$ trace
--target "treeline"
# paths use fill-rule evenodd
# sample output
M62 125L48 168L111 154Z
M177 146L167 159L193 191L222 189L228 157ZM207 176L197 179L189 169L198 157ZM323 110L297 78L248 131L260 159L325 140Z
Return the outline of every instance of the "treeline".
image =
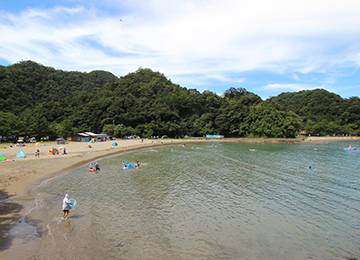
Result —
M302 91L295 93L282 93L276 97L269 98L274 102L278 103L288 111L291 111L300 116L303 122L303 128L307 133L314 134L343 134L360 135L360 101L359 97L353 97L346 99L341 98L340 96L322 89Z
M171 137L188 135L193 136L202 136L208 134L220 134L230 137L295 137L300 130L306 129L308 133L317 134L359 134L359 98L343 99L339 96L324 90L307 91L295 93L284 93L264 101L257 95L242 88L230 88L220 96L210 91L200 92L195 89L188 89L173 83L161 73L141 68L135 72L119 78L108 72L102 71L94 71L89 73L61 71L30 61L23 61L13 65L0 68L0 135L5 137L32 136L39 138L47 136L54 138L58 136L66 137L76 132L103 132L120 137L127 135L138 135L144 138L154 135L167 135Z

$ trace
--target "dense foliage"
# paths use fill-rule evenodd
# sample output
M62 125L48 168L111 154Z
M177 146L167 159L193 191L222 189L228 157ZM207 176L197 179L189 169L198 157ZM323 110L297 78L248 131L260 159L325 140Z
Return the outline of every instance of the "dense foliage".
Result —
M7 67L0 66L0 136L14 137L25 136L46 137L69 136L76 132L103 132L120 137L127 135L138 135L144 137L167 135L171 137L178 136L202 136L208 134L220 134L230 137L295 137L299 130L305 129L310 133L347 133L354 134L359 128L359 98L343 99L337 95L321 90L307 91L295 93L283 93L264 102L258 95L241 88L229 88L222 97L210 91L200 92L195 89L188 89L173 83L161 73L141 68L135 72L119 78L108 72L98 71L87 73L56 70L31 61L24 61Z
M280 104L288 111L292 111L301 117L304 124L304 128L308 133L319 134L345 134L360 135L360 101L359 97L352 97L348 99L343 99L340 96L322 89L311 90L296 92L298 93L282 93L276 97L272 97L271 100Z

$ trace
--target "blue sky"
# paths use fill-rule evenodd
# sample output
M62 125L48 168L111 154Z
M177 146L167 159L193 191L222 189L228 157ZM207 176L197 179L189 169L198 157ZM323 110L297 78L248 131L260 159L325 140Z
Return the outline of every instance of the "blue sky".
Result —
M264 99L285 92L296 92L301 90L322 88L346 98L359 95L360 83L360 0L305 0L299 1L277 0L268 1L260 0L180 0L101 0L13 0L0 2L0 65L7 66L23 60L32 60L46 66L69 71L73 70L87 72L94 70L110 71L117 76L123 76L142 67L161 72L174 83L187 88L194 88L200 91L209 90L220 94L231 87L244 88L259 95Z

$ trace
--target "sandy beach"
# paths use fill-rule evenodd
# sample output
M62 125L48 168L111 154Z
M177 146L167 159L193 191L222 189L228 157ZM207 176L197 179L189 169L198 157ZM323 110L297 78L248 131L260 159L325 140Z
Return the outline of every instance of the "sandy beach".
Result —
M18 246L15 239L9 240L9 236L8 231L15 225L19 223L22 218L34 204L35 197L31 193L32 189L46 179L66 171L85 164L96 161L97 159L135 150L153 146L168 145L185 142L191 142L191 140L172 140L168 139L164 140L143 140L139 139L123 140L119 139L114 141L98 142L94 143L90 149L84 142L70 142L66 144L57 144L56 142L42 146L35 146L35 144L29 144L24 147L12 147L0 148L0 154L4 155L9 161L0 163L0 259L12 259L7 256L7 249ZM53 155L49 154L49 149L54 148L58 149L61 147L66 148L67 155ZM26 154L26 158L16 158L18 151L22 151ZM38 148L40 151L40 156L36 158L35 153ZM118 146L112 146L113 142L117 142Z
M201 139L185 139L143 140L139 139L125 140L119 140L95 143L90 149L85 143L77 142L72 142L62 145L54 143L43 146L35 146L35 144L30 144L24 147L14 147L0 148L0 154L4 155L10 162L0 163L0 259L9 259L6 252L12 247L16 246L16 239L8 240L8 231L17 224L28 207L33 204L34 198L31 194L32 188L40 184L42 181L55 175L71 169L91 162L95 162L97 159L139 149L155 146L208 141L205 138ZM359 141L360 137L308 137L296 140L297 143L322 143L332 141ZM273 139L247 139L231 139L221 140L221 142L231 142L274 143ZM68 155L50 155L48 151L51 148L65 147ZM27 158L16 158L16 154L20 151L25 152ZM278 139L275 143L288 142L294 142L288 139ZM36 148L40 150L40 157L35 157ZM112 142L116 142L119 146L112 146Z

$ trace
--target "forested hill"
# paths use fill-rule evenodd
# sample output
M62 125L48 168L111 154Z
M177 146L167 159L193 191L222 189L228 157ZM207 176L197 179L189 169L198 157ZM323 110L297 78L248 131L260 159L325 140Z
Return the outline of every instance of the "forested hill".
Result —
M32 61L25 61L6 67L0 66L0 86L1 90L0 97L0 110L13 113L18 114L27 109L31 109L42 103L61 101L61 102L70 97L76 95L83 93L94 93L103 87L106 82L115 82L118 78L109 72L101 71L93 71L89 73L73 72L68 72L44 66Z
M360 127L360 101L359 97L353 97L346 99L341 98L340 96L322 89L301 91L294 93L282 93L276 97L272 97L271 100L280 104L288 111L292 111L301 117L304 123L304 128L310 133L343 133L360 134L359 125Z
M102 71L94 71L89 73L61 71L30 61L23 61L7 67L0 66L0 136L26 136L45 137L68 136L75 132L93 131L98 133L103 131L120 137L126 135L135 134L145 138L154 135L167 135L171 137L187 135L194 136L202 136L206 134L219 134L237 137L295 137L299 131L305 129L311 133L346 133L355 134L359 129L359 110L355 111L359 105L359 98L345 99L324 90L318 90L293 93L284 93L265 101L257 95L242 88L229 88L221 97L210 91L200 92L195 89L188 89L173 83L161 73L141 68L135 72L119 78L108 72Z

